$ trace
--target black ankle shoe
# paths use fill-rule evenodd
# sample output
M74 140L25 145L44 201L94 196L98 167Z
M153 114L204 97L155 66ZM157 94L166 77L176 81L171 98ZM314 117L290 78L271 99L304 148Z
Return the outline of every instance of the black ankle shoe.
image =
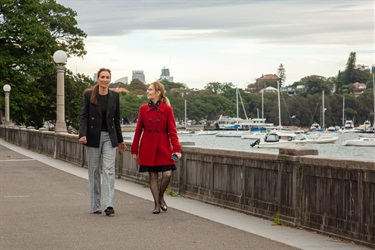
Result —
M115 214L115 212L113 208L114 207L107 207L107 209L105 211L106 215L108 216L112 214Z
M160 214L160 209L155 209L151 212L154 214Z
M103 212L100 210L96 210L98 211L93 212L93 214L101 214Z
M168 209L169 208L165 205L164 205L160 207L162 209L160 210L167 211Z

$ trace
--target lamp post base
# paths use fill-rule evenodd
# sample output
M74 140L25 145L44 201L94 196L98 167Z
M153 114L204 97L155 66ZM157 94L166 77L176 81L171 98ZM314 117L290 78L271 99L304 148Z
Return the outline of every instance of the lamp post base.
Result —
M55 133L67 133L67 129L66 124L65 122L56 122L55 129Z

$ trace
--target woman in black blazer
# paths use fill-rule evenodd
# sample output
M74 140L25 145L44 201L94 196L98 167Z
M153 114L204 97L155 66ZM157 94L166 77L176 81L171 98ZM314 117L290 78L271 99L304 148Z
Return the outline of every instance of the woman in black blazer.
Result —
M83 103L80 118L79 141L85 145L87 162L88 162L89 185L90 195L91 212L95 214L101 214L101 191L103 191L103 201L106 215L108 216L115 213L113 206L115 174L115 166L116 150L117 146L120 153L124 152L126 148L123 138L120 125L119 93L109 90L109 86L111 79L111 70L102 68L97 72L98 82L92 89L85 90ZM101 186L101 172L103 179ZM99 167L102 166L102 171Z

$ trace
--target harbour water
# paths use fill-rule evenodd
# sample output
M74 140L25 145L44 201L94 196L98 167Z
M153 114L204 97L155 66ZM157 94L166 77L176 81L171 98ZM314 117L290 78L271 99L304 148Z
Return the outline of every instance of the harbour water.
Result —
M323 156L331 158L342 159L367 160L375 161L375 147L341 146L342 140L355 139L359 137L357 133L342 133L344 134L334 133L335 136L339 136L339 140L334 143L322 144L307 144L306 147L317 149L319 156ZM180 141L190 141L195 143L195 146L205 148L214 148L245 151L252 152L260 152L265 153L278 154L278 149L270 148L254 148L249 145L254 140L246 139L242 139L238 137L217 137L214 135L199 135L195 134L183 134L179 135ZM122 134L126 137L133 139L134 132L125 132Z

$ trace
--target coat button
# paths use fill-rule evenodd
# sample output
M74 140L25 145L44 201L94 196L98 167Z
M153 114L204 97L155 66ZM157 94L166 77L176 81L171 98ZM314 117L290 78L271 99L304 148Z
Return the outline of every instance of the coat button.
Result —
M149 118L148 121L151 122L152 122L152 118Z
M93 120L94 120L94 117L90 118Z
M156 130L156 133L159 133L159 130Z
M93 126L90 127L93 128Z
M160 113L160 110L157 110L158 113Z
M156 122L159 123L160 121L160 119L157 119Z
M152 131L149 127L148 132L152 132Z

